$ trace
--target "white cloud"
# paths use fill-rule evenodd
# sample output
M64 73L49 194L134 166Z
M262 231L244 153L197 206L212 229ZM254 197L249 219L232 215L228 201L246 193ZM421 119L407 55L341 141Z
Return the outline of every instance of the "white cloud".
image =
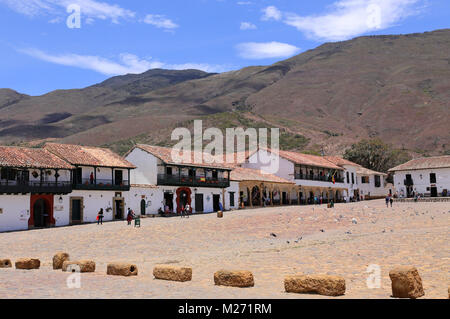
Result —
M150 24L163 29L170 30L180 27L176 24L171 20L167 18L163 15L152 14L148 14L144 19L144 23Z
M263 11L264 14L262 18L263 21L275 20L278 21L282 19L282 13L279 9L274 6L271 6L264 8Z
M107 20L108 19L117 24L120 19L134 18L135 12L121 7L118 5L92 0L0 0L0 3L4 3L16 12L29 16L48 15L46 14L59 15L67 15L66 8L70 5L75 4L80 6L82 18Z
M243 30L253 30L257 29L256 25L253 24L249 22L242 22L240 26L240 29Z
M241 57L247 59L256 59L279 58L285 58L290 57L300 52L300 48L294 46L289 44L277 42L258 43L254 42L248 42L246 43L242 43L237 46L237 48Z
M204 63L171 64L149 59L142 59L133 54L127 53L120 54L118 61L104 58L99 56L81 55L71 53L65 54L50 54L35 48L29 49L19 49L18 51L38 59L55 64L74 67L91 70L108 76L130 74L137 74L142 73L150 69L161 68L178 70L191 69L198 69L207 72L222 72L230 70L231 66L221 65L212 65Z
M309 37L313 39L335 41L345 40L369 32L389 28L405 18L418 12L414 5L422 0L342 0L336 2L331 6L331 10L327 13L319 15L305 16L300 16L296 14L285 14L284 23L294 27L303 32Z

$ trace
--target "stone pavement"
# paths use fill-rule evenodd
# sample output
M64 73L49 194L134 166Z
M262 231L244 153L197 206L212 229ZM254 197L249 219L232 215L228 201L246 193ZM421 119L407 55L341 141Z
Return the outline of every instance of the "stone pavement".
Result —
M448 244L450 232L450 203L395 203L393 208L386 208L383 200L337 205L333 210L322 206L293 206L226 212L224 219L219 219L213 214L193 216L189 219L173 218L149 218L141 220L142 228L127 227L126 222L113 222L98 226L94 224L69 227L0 234L0 258L10 258L12 262L21 257L41 258L41 269L28 271L0 268L0 298L232 298L326 298L321 296L288 294L284 292L283 280L286 275L301 273L307 274L320 273L341 275L346 279L347 291L345 296L338 298L391 298L389 272L395 265L415 265L422 278L426 298L447 298L450 281L450 252ZM71 259L93 259L97 265L96 273L81 275L81 288L70 289L65 282L70 274L52 270L52 256L59 251L69 252ZM214 286L213 273L221 269L253 271L256 287L244 289ZM152 271L155 264L170 264L193 267L193 281L182 283L153 280ZM125 278L105 275L107 262L123 262L136 263L140 271L137 277ZM381 288L369 289L366 284L368 276L367 267L372 264L381 266Z

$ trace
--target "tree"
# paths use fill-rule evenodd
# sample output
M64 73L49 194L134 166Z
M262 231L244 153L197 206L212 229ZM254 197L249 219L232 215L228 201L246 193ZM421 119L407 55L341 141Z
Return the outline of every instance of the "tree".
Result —
M363 140L353 145L345 151L344 158L371 170L382 172L386 172L391 168L411 160L411 156L404 150L396 149L390 145L386 144L380 139L372 139L370 140Z

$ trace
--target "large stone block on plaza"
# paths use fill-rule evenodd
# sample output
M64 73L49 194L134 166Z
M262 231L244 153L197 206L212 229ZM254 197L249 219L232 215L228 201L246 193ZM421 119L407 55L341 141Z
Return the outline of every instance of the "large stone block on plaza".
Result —
M67 271L74 272L78 272L84 273L95 272L96 265L94 261L86 260L81 260L79 261L64 261L62 267L62 271L67 272Z
M53 258L53 269L55 270L62 269L62 268L64 261L68 261L69 259L69 253L59 252L55 254Z
M15 265L16 269L23 269L27 270L38 269L40 268L40 261L39 259L31 258L22 258L17 260L16 259Z
M11 268L12 266L11 260L9 259L0 259L0 268Z
M389 274L392 284L392 296L396 298L408 298L415 299L424 296L424 292L420 275L415 267L407 266L400 266L390 270Z
M250 287L254 287L254 279L253 274L249 271L235 271L219 270L214 275L214 279L215 285L226 286L237 287L241 288Z
M182 282L191 281L192 279L192 268L186 267L179 267L168 265L160 265L154 267L153 272L154 277L157 279L172 281L177 281Z
M285 287L285 291L289 293L311 294L316 294L328 296L341 296L345 294L346 288L345 280L342 276L319 275L297 275L286 277L284 283Z
M111 263L107 265L107 274L109 275L122 276L137 276L138 274L138 270L137 266L133 264L123 263Z

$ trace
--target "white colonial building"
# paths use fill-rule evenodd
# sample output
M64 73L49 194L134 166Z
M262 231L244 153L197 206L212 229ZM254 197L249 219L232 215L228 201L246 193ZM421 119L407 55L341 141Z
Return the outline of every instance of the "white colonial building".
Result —
M130 197L142 198L139 211L146 214L157 214L159 209L165 212L180 214L182 208L188 203L194 213L206 213L218 211L221 203L225 210L233 209L238 207L239 183L230 180L231 167L224 165L203 163L198 165L193 161L175 162L172 158L172 148L144 145L137 145L125 156L126 160L135 165L136 169L131 174L133 185L130 193ZM144 213L144 202L147 198L146 209Z
M125 198L127 193L130 189L130 173L135 167L120 156L107 149L103 148L64 144L46 143L44 149L50 152L74 167L72 171L72 191L67 195L57 198L55 209L59 221L56 225L71 225L83 223L95 222L100 209L103 208L104 212L104 221L123 220L126 216L126 207Z
M104 221L120 220L124 219L126 206L125 197L130 188L130 171L135 167L119 156L107 149L74 145L48 143L42 148L0 147L0 231L8 231L71 225L94 222L100 209L104 209Z
M318 199L322 198L322 202L326 203L331 201L340 202L349 196L350 183L349 185L345 179L346 172L344 168L337 165L323 157L288 151L280 151L272 153L271 151L260 149L249 157L243 166L254 169L260 169L272 173L268 168L269 157L272 159L272 165L278 165L278 170L273 174L297 185L297 189L286 195L285 201L295 202L301 204L313 204L316 197ZM274 162L279 161L279 164ZM278 156L278 159L274 159Z
M385 198L388 194L393 195L394 189L392 184L388 184L386 180L387 174L370 170L360 166L356 171L357 172L358 184L360 196L363 196L364 199L368 199Z
M440 156L438 157L432 157L415 159L391 169L389 171L394 173L394 186L399 197L414 197L415 194L420 194L427 197L437 197L441 196L446 197L450 196L450 156Z
M55 226L61 223L54 211L54 197L64 196L72 191L72 174L73 166L44 149L36 149L17 147L6 147L0 146L0 232L7 231L30 229L36 227L48 227Z

